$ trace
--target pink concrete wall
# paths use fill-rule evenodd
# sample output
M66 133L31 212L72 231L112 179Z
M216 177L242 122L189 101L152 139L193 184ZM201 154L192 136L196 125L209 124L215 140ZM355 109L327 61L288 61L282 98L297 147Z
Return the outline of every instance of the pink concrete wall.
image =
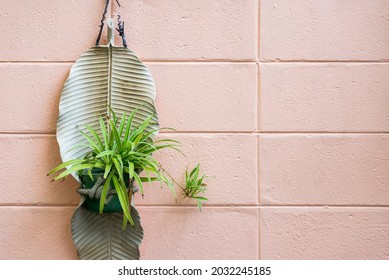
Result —
M389 0L356 1L270 0L121 0L121 12L126 23L129 46L144 60L154 76L158 90L157 104L162 125L176 128L178 132L167 135L182 142L191 163L202 162L205 170L217 178L209 186L209 201L200 214L193 203L181 199L176 203L167 189L148 189L144 200L138 198L137 202L146 236L140 251L144 259L389 259ZM99 22L104 4L103 0L64 1L58 0L1 0L0 9L0 190L0 259L73 259L77 257L70 236L70 216L78 202L77 183L72 180L62 183L51 183L45 173L60 161L55 135L55 128L60 90L72 64L81 53L94 44ZM179 176L188 161L176 154L164 153L159 156L166 167Z

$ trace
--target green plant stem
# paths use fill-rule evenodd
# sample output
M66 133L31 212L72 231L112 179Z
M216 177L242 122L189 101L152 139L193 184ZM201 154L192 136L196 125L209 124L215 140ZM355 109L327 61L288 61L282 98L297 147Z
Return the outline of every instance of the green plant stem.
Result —
M173 182L183 191L186 193L186 189L179 184L169 172L164 168L163 167L161 164L159 164L159 168L170 177Z

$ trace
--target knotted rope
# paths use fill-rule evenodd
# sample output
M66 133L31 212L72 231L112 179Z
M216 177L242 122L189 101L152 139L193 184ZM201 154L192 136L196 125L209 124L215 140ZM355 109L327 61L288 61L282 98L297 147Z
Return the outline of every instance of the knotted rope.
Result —
M96 180L96 182L92 188L88 189L80 187L77 190L78 193L85 198L88 197L91 199L100 199L103 189L105 181L105 179L101 177ZM111 189L111 185L109 185L106 198L105 205L106 205L112 200L113 196L113 195L117 194L116 190L115 189ZM132 190L133 194L138 191L138 187L133 185ZM126 192L128 192L130 188L129 186L127 189L126 187Z
M124 22L120 20L121 16L119 14L118 17L118 28L115 29L120 33L118 34L122 37L122 41L124 48L127 48L127 44L124 30Z

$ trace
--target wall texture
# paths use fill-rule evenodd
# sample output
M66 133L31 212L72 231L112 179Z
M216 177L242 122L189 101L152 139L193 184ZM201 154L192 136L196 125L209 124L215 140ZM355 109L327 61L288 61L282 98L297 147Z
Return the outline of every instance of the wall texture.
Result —
M136 200L145 232L141 253L145 259L389 259L389 0L356 1L270 0L121 0L122 9L112 4L111 14L115 15L119 10L126 24L128 44L145 62L154 76L158 91L157 104L162 126L176 127L177 132L167 135L181 141L189 159L173 153L161 153L160 158L164 165L175 174L180 175L187 165L203 162L204 170L215 177L209 184L209 200L202 213L197 212L195 203L181 199L175 202L168 189L152 188L146 190L146 198ZM0 171L0 259L77 259L70 235L70 217L79 200L76 192L77 184L72 178L62 183L52 183L45 173L60 162L55 130L60 91L72 64L84 51L94 44L104 0L0 0Z

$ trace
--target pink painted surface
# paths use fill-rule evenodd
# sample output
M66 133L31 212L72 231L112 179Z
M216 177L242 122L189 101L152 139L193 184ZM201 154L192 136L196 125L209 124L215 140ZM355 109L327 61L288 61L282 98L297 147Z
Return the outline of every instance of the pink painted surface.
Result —
M260 178L261 194L261 203L268 205L301 205L305 204L314 205L389 205L389 135L385 134L379 135L353 135L337 134L321 135L310 134L306 135L267 135L260 138L260 160L261 174Z
M0 40L0 61L34 61L38 62L47 61L73 61L77 59L81 53L95 44L102 12L106 1L87 0L79 1L64 1L56 0L52 1L40 0L31 1L25 0L2 0L0 11L0 32L4 39Z
M389 132L389 100L388 96L389 80L389 63L275 63L261 65L261 101L262 109L259 117L261 131L307 131L314 132L318 131L337 132Z
M47 206L43 207L16 206L2 206L0 213L1 226L0 229L0 244L2 248L0 251L0 259L37 259L41 260L60 259L73 259L77 258L77 254L72 243L71 236L70 220L73 213L74 207L51 207Z
M127 22L128 32L132 35L128 37L129 43L141 58L149 60L172 60L176 61L189 60L248 60L252 61L256 59L257 49L257 36L258 0L252 0L237 1L233 0L215 0L211 1L203 0L198 1L188 0L134 0L123 4L121 11L123 20Z
M51 169L61 163L59 155L58 145L54 135L44 135L40 136L34 135L9 135L0 136L0 168L2 176L0 183L0 190L6 190L0 197L0 205L34 205L38 206L51 205L76 205L79 201L79 196L75 193L77 186L76 181L71 178L63 182L51 182L52 178L46 175Z
M265 259L383 259L389 259L389 246L388 239L389 223L388 219L389 211L387 207L368 208L352 207L274 207L260 209L260 249L261 257Z
M0 118L0 130L4 132L44 133L54 133L56 129L56 122L58 115L59 94L67 77L71 64L37 63L2 63L0 66L0 75L2 78L2 93L0 96L0 109L2 113L2 118Z
M215 178L209 181L208 201L200 214L196 209L196 205L179 194L176 202L167 188L161 189L156 185L146 187L146 198L135 198L146 233L140 252L145 259L389 259L389 83L388 0L361 1L265 0L220 0L212 1L134 0L124 4L120 11L125 21L129 46L144 60L154 76L158 90L157 105L162 126L176 127L177 132L159 135L179 139L188 158L176 153L164 152L157 156L170 172L180 178L185 167L201 162L204 170ZM0 212L0 259L77 259L70 235L70 217L80 198L75 192L78 185L72 178L62 183L52 183L46 172L60 162L55 133L59 94L73 61L95 43L104 0L52 1L3 0L0 9L0 53ZM113 16L120 10L113 3Z
M140 207L140 213L145 232L144 242L141 248L142 259L256 259L259 240L257 231L258 225L258 215L256 209L234 208L225 207L221 208L214 207L200 213L191 208L186 209L177 207L161 208Z
M243 131L248 132L256 129L256 112L257 90L256 67L255 63L197 63L151 63L147 64L154 77L159 95L157 102L157 110L165 113L160 114L161 126L170 126L181 131ZM172 83L171 77L177 77Z
M386 21L389 15L389 0L371 0L367 1L349 0L342 1L334 0L319 1L313 0L263 0L261 4L260 18L261 26L260 59L264 61L272 60L295 61L301 60L310 61L320 60L325 61L389 61L389 56L389 26Z

